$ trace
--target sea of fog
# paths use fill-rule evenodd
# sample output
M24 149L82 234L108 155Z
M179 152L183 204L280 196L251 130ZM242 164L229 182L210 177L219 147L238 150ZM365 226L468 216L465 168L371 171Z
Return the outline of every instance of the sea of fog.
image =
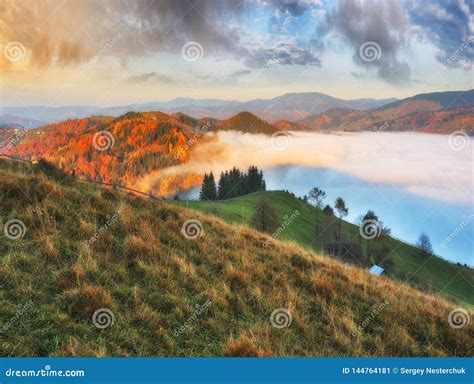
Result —
M208 144L197 146L193 152L193 158L186 164L168 169L169 172L196 172L202 174L211 170L217 175L223 170L236 166L242 169L254 164L263 169L268 190L286 189L302 197L313 187L322 188L328 194L325 203L332 204L338 195L344 198L349 209L348 221L354 222L369 209L373 209L395 237L414 243L423 230L429 235L435 253L449 260L474 266L473 153L473 144L468 142L460 148L453 149L446 135L407 133L384 133L380 132L324 134L310 133L293 133L289 136L272 137L231 132L218 132Z

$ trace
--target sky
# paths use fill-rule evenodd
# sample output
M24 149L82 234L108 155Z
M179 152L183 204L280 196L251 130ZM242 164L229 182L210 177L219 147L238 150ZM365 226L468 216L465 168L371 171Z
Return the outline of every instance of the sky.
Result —
M290 92L320 92L344 99L406 97L420 93L474 88L473 72L474 46L474 2L467 0L344 0L337 1L305 0L0 0L0 106L44 105L48 106L79 105L109 106L145 102L170 100L178 97L211 98L230 100L246 100L275 97Z

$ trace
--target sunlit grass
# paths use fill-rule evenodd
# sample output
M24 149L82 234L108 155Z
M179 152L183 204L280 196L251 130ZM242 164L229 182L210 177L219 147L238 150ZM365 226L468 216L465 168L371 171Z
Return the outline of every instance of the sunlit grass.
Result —
M463 356L471 355L473 342L472 324L461 329L451 329L447 317L455 307L436 296L424 294L385 278L371 276L364 270L346 265L293 244L276 240L263 247L267 236L217 218L164 202L152 201L76 183L70 179L0 162L0 211L3 221L14 218L24 222L26 231L22 239L12 240L0 235L0 282L0 324L5 324L17 314L19 306L32 300L33 304L1 333L0 354L6 356L327 356ZM91 316L99 308L107 308L114 313L114 324L105 329L99 329L93 325ZM271 326L270 314L277 308L287 309L293 318L290 327L278 329ZM200 220L204 231L196 240L188 240L181 232L183 224L188 219ZM385 300L389 303L355 336L356 329ZM206 311L196 315L196 307L212 302ZM101 230L115 213L119 219ZM190 325L176 337L175 332L185 324Z

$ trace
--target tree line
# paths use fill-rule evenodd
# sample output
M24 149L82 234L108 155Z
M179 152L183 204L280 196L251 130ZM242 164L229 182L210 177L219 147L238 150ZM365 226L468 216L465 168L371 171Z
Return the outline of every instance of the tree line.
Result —
M234 166L232 169L221 172L219 180L217 184L214 176L212 172L204 174L203 180L199 196L200 200L222 200L229 199L255 192L266 190L266 184L263 176L263 172L255 166L250 166L247 172L243 172Z

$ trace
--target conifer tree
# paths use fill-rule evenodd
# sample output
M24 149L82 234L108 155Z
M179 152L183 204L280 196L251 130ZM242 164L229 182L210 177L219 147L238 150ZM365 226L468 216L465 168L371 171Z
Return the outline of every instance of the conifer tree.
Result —
M203 178L203 181L200 193L200 200L217 200L217 195L216 186L214 178L212 171L209 175L205 174Z

